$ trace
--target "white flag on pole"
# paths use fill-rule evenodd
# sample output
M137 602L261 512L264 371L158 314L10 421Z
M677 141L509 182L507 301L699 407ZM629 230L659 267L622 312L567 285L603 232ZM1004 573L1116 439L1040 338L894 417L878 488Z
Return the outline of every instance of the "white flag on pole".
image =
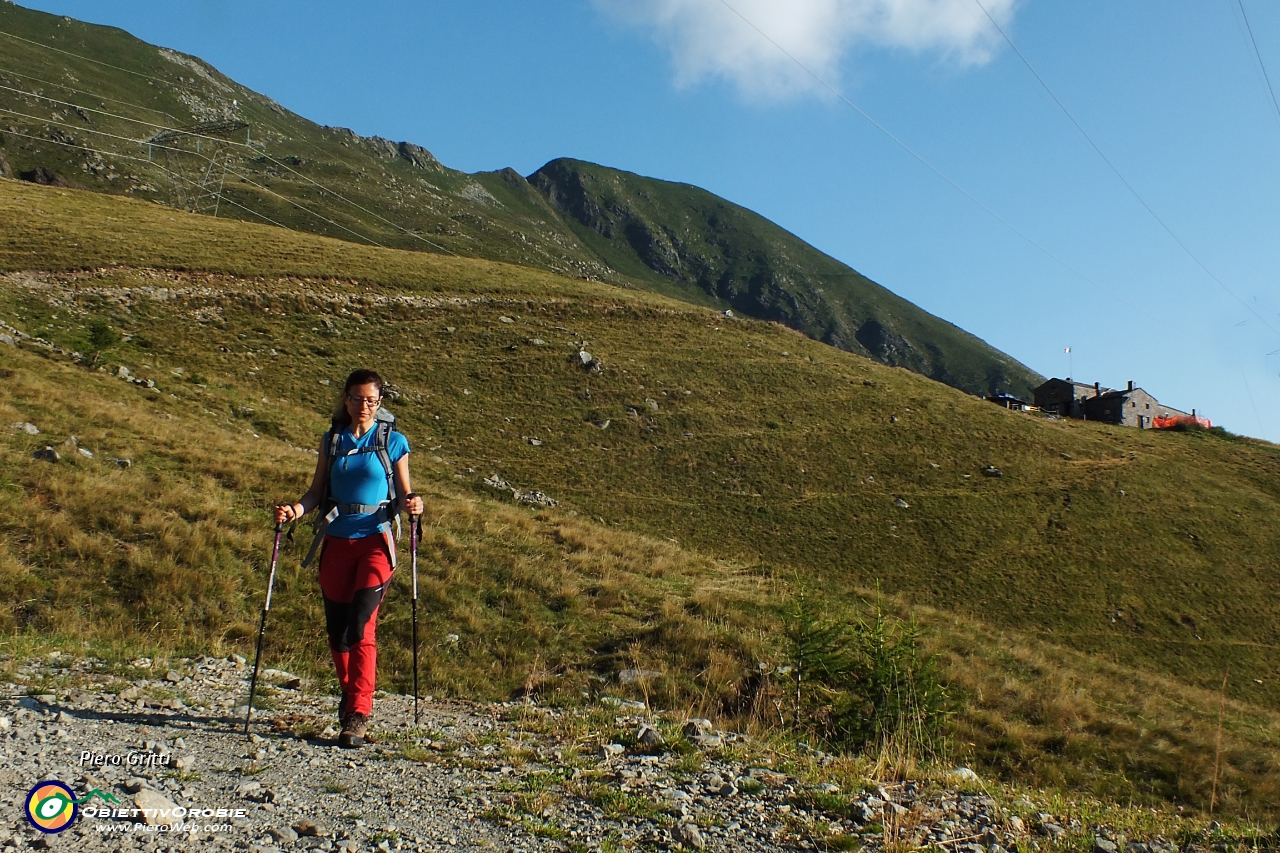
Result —
M1071 348L1067 346L1064 350L1065 355L1066 354L1070 354L1071 352Z

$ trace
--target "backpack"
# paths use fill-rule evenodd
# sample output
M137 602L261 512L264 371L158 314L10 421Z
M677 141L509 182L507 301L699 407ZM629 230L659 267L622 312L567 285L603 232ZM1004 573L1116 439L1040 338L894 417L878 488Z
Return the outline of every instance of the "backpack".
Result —
M340 504L332 494L333 470L339 458L339 449L344 426L334 421L324 438L330 468L325 491L314 525L315 534L307 554L300 565L306 568L319 551L328 526L341 515L371 514L376 516L387 543L393 571L396 565L395 539L401 534L399 514L404 498L398 493L388 449L390 433L397 428L395 416L384 408L378 408L373 426L374 438L368 445L345 453L342 457L375 452L384 469L387 482L387 498L376 505ZM392 537L390 528L393 518L396 526L396 536Z

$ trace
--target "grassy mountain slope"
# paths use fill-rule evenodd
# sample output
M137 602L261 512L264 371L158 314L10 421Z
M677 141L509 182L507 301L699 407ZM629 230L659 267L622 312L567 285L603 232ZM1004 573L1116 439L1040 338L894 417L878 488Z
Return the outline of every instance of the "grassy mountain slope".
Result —
M533 185L510 169L470 175L444 167L423 147L316 125L236 83L197 58L146 44L121 31L0 4L0 173L149 200L223 217L276 223L290 228L357 242L502 261L588 279L601 279L783 323L836 346L911 369L973 393L1005 391L1026 395L1039 378L1022 365L961 330L922 311L764 219L704 191L566 160L553 161L532 177ZM249 125L221 136L172 135L161 144L144 144L161 132L202 122L233 120Z
M118 29L87 24L3 3L0 8L0 156L8 161L8 173L214 213L211 191L223 187L219 216L277 223L296 229L360 242L502 260L579 276L609 277L610 271L591 257L536 193L510 191L509 185L445 168L428 150L409 143L361 137L343 128L321 127L231 80L198 58L149 45ZM225 138L181 136L158 145L143 144L158 133L202 122L240 120L249 125ZM219 145L232 156L229 162L213 155Z
M39 340L1 349L0 423L36 422L43 435L3 430L0 582L16 607L4 627L156 644L251 643L266 541L265 506L303 489L334 386L352 366L376 363L401 395L394 407L415 447L415 485L433 497L428 543L433 685L470 696L517 690L529 681L570 698L627 665L666 671L654 694L662 702L730 715L759 660L777 661L780 607L796 588L820 589L831 612L849 618L877 588L932 629L967 702L956 727L957 749L1012 777L1203 806L1211 782L1217 687L1230 666L1226 757L1232 806L1266 814L1280 792L1280 606L1271 594L1279 544L1280 450L1262 442L1042 420L1005 411L911 373L826 347L770 323L737 320L653 295L487 262L377 249L245 223L214 220L104 196L0 180L0 319ZM288 550L272 652L320 660L317 593L295 568L301 541ZM483 482L490 474L559 499L557 510L526 510ZM97 321L131 336L101 351L96 371L88 335ZM29 457L48 442L68 457L54 466ZM114 377L119 364L159 387L151 391ZM402 679L406 653L391 647L386 672ZM90 461L60 443L71 433L97 455ZM599 376L581 370L579 347L604 363ZM404 637L404 608L389 615L388 636ZM131 457L127 471L103 461Z
M988 394L1007 392L1026 397L1042 379L1034 372L966 332L922 310L755 213L694 186L658 180L579 161L560 159L547 164L528 178L573 225L579 237L611 267L637 279L668 284L665 292L686 299L705 296L748 316L779 322L831 345L922 374L971 393Z

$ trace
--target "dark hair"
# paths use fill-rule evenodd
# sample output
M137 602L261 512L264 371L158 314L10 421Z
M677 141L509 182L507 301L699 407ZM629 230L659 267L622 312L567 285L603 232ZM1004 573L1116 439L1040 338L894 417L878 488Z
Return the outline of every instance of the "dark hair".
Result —
M349 374L345 382L343 389L336 402L332 420L333 424L350 425L351 419L345 404L349 393L352 388L368 384L376 384L380 397L383 389L383 380L377 372L371 369L358 369Z

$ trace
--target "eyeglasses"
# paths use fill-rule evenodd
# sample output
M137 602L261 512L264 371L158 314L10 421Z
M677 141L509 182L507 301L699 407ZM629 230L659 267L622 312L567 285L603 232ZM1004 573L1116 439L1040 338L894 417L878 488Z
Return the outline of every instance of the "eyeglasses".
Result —
M352 395L348 395L347 400L353 405L361 408L368 407L377 407L380 403L382 397L370 398L364 398Z

